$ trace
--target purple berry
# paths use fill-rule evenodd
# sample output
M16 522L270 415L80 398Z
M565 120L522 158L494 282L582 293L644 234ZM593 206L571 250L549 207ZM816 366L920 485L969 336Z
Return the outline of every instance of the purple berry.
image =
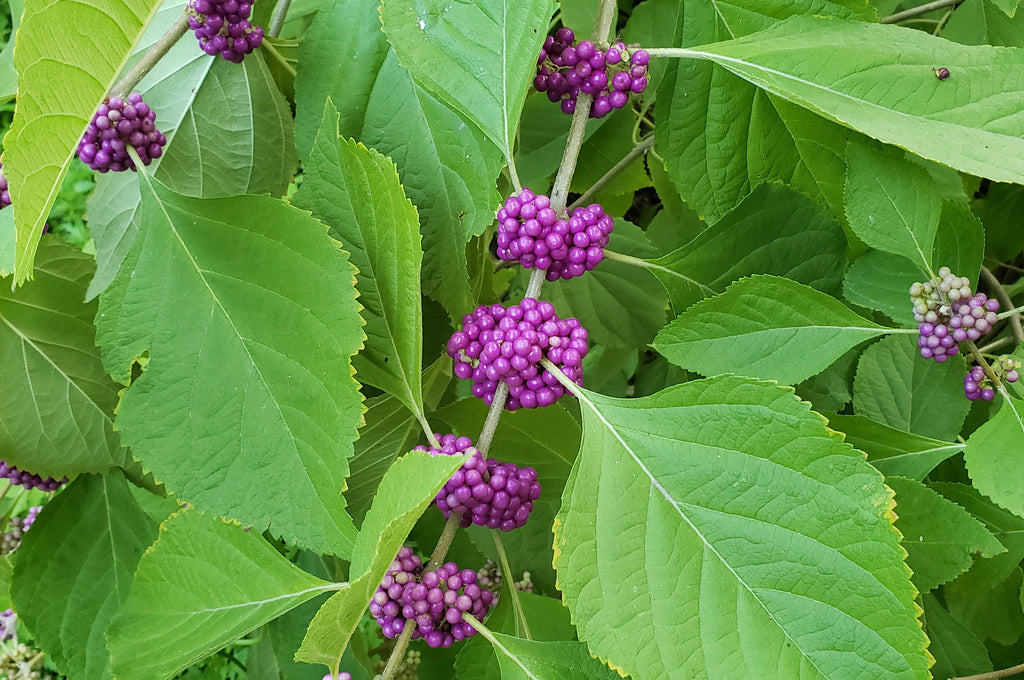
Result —
M145 165L149 165L153 159L161 155L167 138L155 128L155 112L142 102L140 93L131 93L127 103L120 97L112 97L99 107L85 133L79 143L77 152L80 159L93 169L102 173L110 171L138 170L127 150L128 145L132 147Z
M240 2L236 0L189 0L187 7L189 22L203 51L211 55L219 55L231 62L240 63L246 54L250 53L262 44L264 33L262 28L249 22L252 6L251 2Z

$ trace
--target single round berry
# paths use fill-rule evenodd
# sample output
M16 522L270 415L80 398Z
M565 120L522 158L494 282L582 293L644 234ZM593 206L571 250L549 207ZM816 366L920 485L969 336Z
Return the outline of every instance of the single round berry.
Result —
M144 164L148 166L154 158L160 157L167 140L155 127L155 113L143 101L140 93L129 94L127 101L119 97L109 97L99 106L78 145L77 152L79 158L93 169L99 172L137 170L127 148L132 147Z

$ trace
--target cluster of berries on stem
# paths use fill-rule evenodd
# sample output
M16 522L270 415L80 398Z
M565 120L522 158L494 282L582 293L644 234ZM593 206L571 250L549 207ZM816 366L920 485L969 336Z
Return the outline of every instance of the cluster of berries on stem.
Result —
M914 316L919 325L919 336L917 342L921 356L942 363L959 352L958 343L978 339L989 332L997 321L998 300L988 298L984 293L973 294L968 278L954 275L948 267L942 267L934 279L913 284L909 290L914 308Z
M614 226L612 218L605 214L599 203L575 209L569 220L559 218L553 209L548 196L536 194L524 187L520 193L509 197L497 212L497 256L504 261L517 261L525 268L545 269L547 281L573 278L593 269L604 259L604 250Z
M475 634L475 629L463 619L463 613L468 613L480 620L486 615L493 601L492 593L476 584L476 573L470 569L460 570L454 562L447 562L435 571L424 571L421 558L408 546L404 546L390 566L370 603L370 614L375 617L386 638L397 638L402 632L408 620L415 623L412 639L423 638L431 648L448 647L455 641L468 638Z
M633 49L618 41L604 50L590 41L575 42L575 33L570 29L563 27L547 37L538 58L538 67L534 85L537 90L546 93L550 101L559 102L563 113L574 114L580 92L594 95L589 113L590 118L602 118L615 109L623 108L628 101L630 94L640 94L646 89L649 54L641 49Z
M219 55L230 62L239 63L250 53L261 45L264 37L264 32L261 27L253 25L250 21L252 6L251 0L189 0L187 7L189 26L194 32L203 51L212 56Z
M29 508L27 514L23 517L15 517L11 518L9 528L0 539L0 555L6 555L15 551L20 545L24 534L32 525L41 509L41 506L34 506Z
M520 468L512 463L500 462L492 458L484 459L469 437L458 437L453 434L436 434L440 448L429 448L421 445L414 448L436 455L452 455L467 454L471 457L453 475L435 497L435 504L447 520L453 514L461 514L460 526L467 527L472 524L509 532L525 524L533 508L533 502L540 496L541 490L536 471L531 467Z
M527 297L518 304L507 307L497 304L489 306L482 305L464 317L462 327L451 336L447 344L447 353L455 361L454 372L459 379L473 379L472 393L489 405L493 402L499 381L509 386L509 397L504 408L512 411L521 407L533 408L551 405L566 392L554 374L539 364L546 358L561 369L569 380L582 385L582 361L588 351L588 333L575 318L559 319L551 303Z
M964 389L966 397L972 401L982 400L987 401L992 401L995 394L993 383L981 365L974 365L964 379ZM1008 356L1002 356L989 367L997 381L1011 383L1017 382L1019 378L1020 361Z
M141 94L134 92L125 99L116 96L106 98L98 108L79 143L77 151L79 158L93 169L103 173L110 171L138 170L127 149L131 146L145 165L149 165L153 159L160 157L167 140L165 136L156 129L155 114L143 100Z
M8 464L5 460L0 460L0 478L6 478L12 483L23 487L27 489L39 489L47 492L54 491L62 485L67 482L67 477L57 480L51 477L44 478L38 475L20 469L13 465Z

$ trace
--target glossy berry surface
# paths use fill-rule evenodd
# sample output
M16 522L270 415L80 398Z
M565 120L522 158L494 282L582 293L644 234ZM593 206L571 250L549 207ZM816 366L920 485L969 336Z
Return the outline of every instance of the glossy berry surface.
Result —
M569 380L581 386L583 378L582 361L588 351L588 333L575 318L559 319L551 303L528 298L507 308L501 305L480 306L464 317L462 327L451 336L447 344L447 352L454 361L454 373L458 378L473 380L472 393L488 405L492 403L499 381L509 386L509 396L505 408L511 410L549 406L566 393L565 389L553 374L541 365L541 360L546 358L561 369Z
M408 620L415 621L412 639L423 638L431 648L449 647L453 642L470 637L477 631L462 619L463 613L469 613L478 619L484 619L493 601L492 593L476 584L476 573L468 569L462 570L453 562L446 563L435 571L422 571L422 560L407 545L401 549L382 580L369 605L370 614L375 617L386 638L399 637Z
M13 465L9 465L5 460L0 460L0 478L6 478L12 483L23 487L27 489L39 489L43 491L54 491L67 481L66 477L60 480L57 480L51 477L45 478L35 474L19 469Z
M462 515L461 526L466 527L474 524L508 532L525 524L541 491L536 472L532 467L520 468L514 464L501 462L492 458L484 460L469 438L437 434L441 448L414 447L418 450L428 451L433 455L447 455L470 454L470 459L460 467L435 497L435 503L447 520L454 512Z
M165 136L156 129L155 114L143 100L140 93L131 93L126 100L119 97L109 97L99 106L78 146L77 153L80 159L93 169L103 173L110 171L136 170L135 164L126 149L131 146L145 165L149 165L153 159L160 157L167 140Z
M593 95L589 116L593 118L602 118L615 109L623 108L632 94L642 94L649 84L647 76L650 56L646 51L629 47L619 41L604 50L590 41L576 42L574 31L563 27L547 37L537 60L537 73L534 80L534 88L546 94L550 101L559 103L562 111L568 114L574 114L579 94L584 93Z
M212 56L219 55L230 62L239 63L248 55L263 43L264 32L261 27L253 25L250 21L252 6L251 0L189 0L187 7L189 26L194 32L202 50Z
M569 220L560 219L550 207L550 198L524 188L520 193L509 197L497 213L497 253L499 258L506 261L517 261L525 268L546 269L546 280L569 279L581 275L597 266L604 258L604 248L614 227L614 222L598 203L575 209Z

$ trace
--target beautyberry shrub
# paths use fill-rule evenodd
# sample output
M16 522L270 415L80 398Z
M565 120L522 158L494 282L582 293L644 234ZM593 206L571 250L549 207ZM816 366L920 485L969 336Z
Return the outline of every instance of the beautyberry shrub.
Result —
M507 308L501 305L482 305L463 318L462 328L451 336L447 344L447 351L454 361L454 373L459 379L473 379L473 394L491 405L499 382L508 385L509 395L505 408L511 410L548 406L564 395L565 390L554 375L539 363L546 358L554 364L574 383L583 385L582 361L588 351L588 333L575 318L559 319L551 303L526 297L522 302Z

